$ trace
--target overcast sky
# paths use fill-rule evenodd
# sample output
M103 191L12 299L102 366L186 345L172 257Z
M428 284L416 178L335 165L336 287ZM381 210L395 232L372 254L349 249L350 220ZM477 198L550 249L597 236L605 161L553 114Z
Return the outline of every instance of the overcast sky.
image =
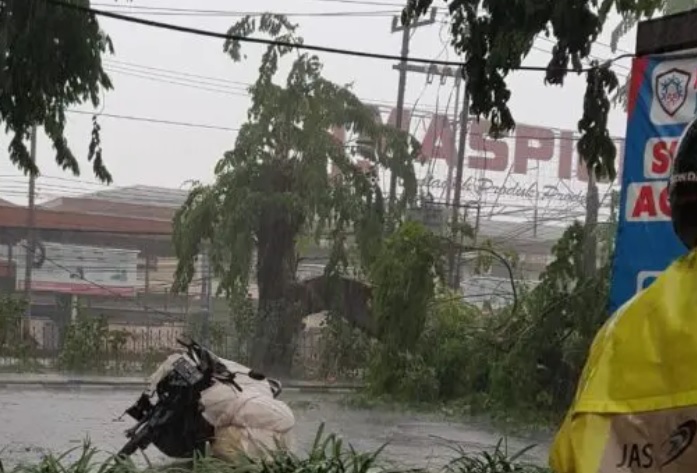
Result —
M249 56L245 62L235 63L223 53L222 40L210 39L107 19L100 19L102 27L112 38L117 52L105 61L116 88L106 94L101 122L104 156L117 186L140 184L177 188L190 179L209 181L212 177L213 167L224 151L233 148L235 131L151 123L124 118L131 117L192 123L234 129L244 122L249 103L243 84L255 81L262 46L247 44L242 49ZM401 35L390 33L391 14L400 8L400 0L235 0L139 0L125 1L94 0L92 5L126 13L142 12L147 8L169 8L168 15L146 16L151 19L223 32L237 19L232 16L209 16L176 11L171 9L220 10L231 12L269 12L306 14L293 17L306 43L399 55ZM515 119L520 122L574 130L581 115L585 77L570 76L564 88L544 86L542 72L518 72L508 79L513 92L511 103ZM52 147L42 133L39 138L38 160L42 173L37 185L40 200L105 188L94 180L85 159L91 126L91 115L69 114L68 140L84 166L79 179L60 171L54 163ZM390 61L321 54L326 77L338 83L352 83L359 97L387 105L396 104L397 74ZM451 82L439 88L437 81L426 87L425 76L413 74L408 77L406 103L419 102L419 107L444 112L451 93ZM438 24L416 30L411 43L411 56L457 60L456 54L442 43L447 37L447 29ZM6 154L8 139L0 136L0 197L22 204L26 202L26 178L10 164ZM546 65L552 44L540 38L525 65ZM610 122L612 135L625 136L625 113L619 109L613 111ZM609 35L607 31L592 53L601 58L610 58ZM622 50L633 51L635 31L631 31L620 44ZM615 68L621 80L628 74L629 60L621 60ZM371 16L315 16L331 13L368 12ZM77 110L92 110L87 104ZM448 112L452 114L454 104L450 102ZM123 118L111 118L105 115L117 115Z

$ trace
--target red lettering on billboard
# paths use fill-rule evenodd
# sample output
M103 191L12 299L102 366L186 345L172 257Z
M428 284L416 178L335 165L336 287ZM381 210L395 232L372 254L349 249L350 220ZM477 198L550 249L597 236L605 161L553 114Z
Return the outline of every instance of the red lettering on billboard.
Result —
M632 218L640 218L645 216L652 217L656 215L656 205L652 188L649 186L642 186L639 191L632 213Z
M472 121L469 127L468 140L469 148L478 154L468 156L469 168L474 169L481 169L500 172L507 170L509 161L509 149L508 145L505 141L490 139L486 137L489 129L489 124L486 120Z
M559 179L569 180L574 178L584 182L588 182L588 173L584 162L580 159L576 150L578 138L571 130L555 131L549 128L526 125L519 125L516 129L515 134L507 139L496 140L488 136L489 122L483 119L478 121L474 120L470 122L467 138L467 166L471 169L495 172L506 172L512 164L512 173L525 174L536 167L529 161L548 162L553 161L558 141L558 164L557 175ZM450 164L454 164L457 154L455 139L458 131L448 115L434 115L422 140L421 155L423 159L443 160ZM654 168L659 169L669 165L666 156L673 152L675 146L672 142L667 149L657 147ZM617 156L615 165L620 179L624 158L625 144L623 140L616 140ZM411 129L412 109L403 109L402 129L406 131ZM396 122L396 109L391 109L386 123L394 126ZM334 137L346 141L346 130L333 130ZM378 107L371 107L378 122L383 122ZM602 178L598 183L609 183L608 178ZM512 154L509 144L512 137Z
M659 198L659 206L661 213L667 216L671 217L671 212L669 200L669 195L668 188L666 185L661 192Z
M570 131L562 131L560 135L559 158L559 162L558 177L561 179L572 179L572 163L574 155L574 134Z
M455 159L456 153L454 143L454 131L451 123L449 119L446 115L436 115L433 118L422 141L421 158L425 160L428 159L443 159L450 164L455 164Z
M649 183L641 186L632 210L632 218L639 219L645 217L651 218L662 215L670 218L671 214L668 189L666 185L656 194L656 186L653 186Z
M673 155L677 146L677 140L670 140L669 142L663 141L659 141L654 144L652 151L652 158L653 156L651 167L652 172L656 174L667 174L670 169Z
M532 160L539 161L548 161L552 159L554 152L555 134L549 129L522 125L516 126L514 164L513 172L517 174L527 174L528 170L528 161Z

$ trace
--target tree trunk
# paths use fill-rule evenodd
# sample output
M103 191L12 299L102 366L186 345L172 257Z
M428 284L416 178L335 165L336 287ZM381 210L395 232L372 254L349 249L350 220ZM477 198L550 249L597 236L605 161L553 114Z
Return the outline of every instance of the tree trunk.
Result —
M295 351L294 340L300 327L302 316L291 299L290 289L295 277L294 265L295 251L295 234L293 222L287 212L280 208L264 212L258 235L257 274L257 282L259 294L258 313L255 338L251 353L252 366L268 375L284 378L289 376Z
M597 231L599 207L600 206L597 183L594 172L590 168L588 171L588 181L586 203L586 210L584 230L583 257L583 276L586 278L591 278L596 274L597 268Z

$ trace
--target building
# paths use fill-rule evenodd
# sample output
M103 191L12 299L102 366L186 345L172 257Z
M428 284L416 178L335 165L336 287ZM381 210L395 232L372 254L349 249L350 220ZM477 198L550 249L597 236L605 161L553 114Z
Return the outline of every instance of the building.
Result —
M62 197L39 204L35 210L36 238L42 244L44 262L32 270L32 315L40 344L48 348L59 345L60 329L75 315L76 307L86 307L91 313L105 314L114 330L129 331L131 350L138 351L154 345L162 347L172 344L187 322L201 315L201 277L195 277L187 295L173 295L170 291L177 262L171 246L172 218L185 199L188 191L144 186L132 186L106 190L75 197ZM549 261L551 248L564 231L562 226L509 222L480 217L477 224L477 242L489 240L496 245L515 250L520 259L520 277L534 281ZM27 208L2 201L0 205L0 287L3 292L24 291ZM510 279L504 266L495 261L485 274L475 273L471 255L464 255L462 271L462 289L466 300L475 303L494 300L503 303L511 299ZM322 257L328 256L327 244L310 250L313 263L300 266L298 276L303 279L323 273ZM217 301L218 312L228 314L224 301ZM256 287L250 287L250 292L256 295ZM473 222L471 213L466 220Z
M89 308L90 312L105 315L115 328L147 326L151 337L154 327L166 327L169 334L175 325L183 327L186 316L198 307L193 294L175 295L167 293L172 281L171 217L179 203L156 202L156 198L145 199L152 191L139 188L127 188L123 194L138 198L143 205L131 203L120 193L113 199L107 192L76 198L61 198L38 205L35 211L35 234L40 249L37 258L43 259L32 268L32 318L44 322L43 327L34 327L41 333L34 338L48 349L58 345L62 327L75 315L77 306ZM0 284L4 292L23 291L28 213L26 207L2 205L0 209ZM165 195L167 189L153 195Z

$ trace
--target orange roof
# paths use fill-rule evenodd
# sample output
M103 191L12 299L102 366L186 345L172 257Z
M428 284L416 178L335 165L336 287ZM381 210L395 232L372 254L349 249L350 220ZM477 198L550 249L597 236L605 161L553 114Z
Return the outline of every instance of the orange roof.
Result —
M170 235L172 231L172 223L168 220L163 220L94 214L88 214L81 212L51 210L35 208L35 229L45 230L84 231L106 233L119 233L147 235ZM27 228L27 207L15 206L0 206L0 228Z

